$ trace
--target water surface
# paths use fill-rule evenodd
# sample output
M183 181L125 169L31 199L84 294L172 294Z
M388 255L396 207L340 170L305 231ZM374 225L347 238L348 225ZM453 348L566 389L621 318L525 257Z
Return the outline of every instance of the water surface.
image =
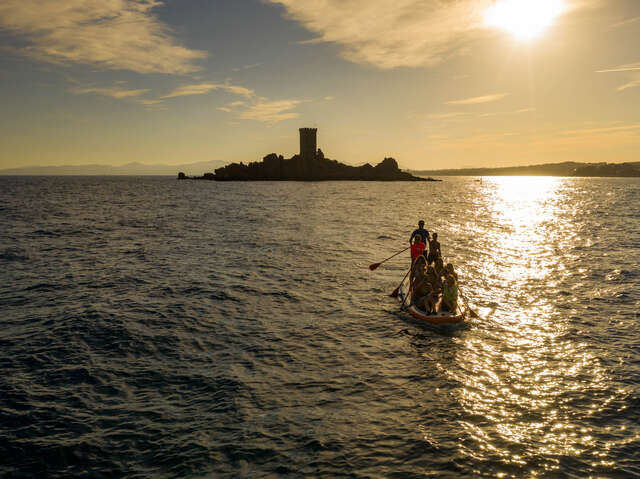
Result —
M178 181L169 178L1 177L0 186L0 306L3 312L0 338L0 477L123 477L127 478L296 477L410 478L415 477L640 477L640 330L639 326L640 182L634 179L522 178L447 178L442 183L294 182L219 183ZM389 296L408 268L408 252L369 272L368 266L407 246L409 235L421 217L439 236L445 258L457 266L463 293L482 318L458 329L435 329L410 319Z

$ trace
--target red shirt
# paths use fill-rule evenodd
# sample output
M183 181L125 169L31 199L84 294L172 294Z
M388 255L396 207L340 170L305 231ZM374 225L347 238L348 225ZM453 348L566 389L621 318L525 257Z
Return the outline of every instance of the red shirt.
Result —
M411 245L411 256L414 261L418 256L422 254L426 247L425 243L421 242L417 243L415 243Z

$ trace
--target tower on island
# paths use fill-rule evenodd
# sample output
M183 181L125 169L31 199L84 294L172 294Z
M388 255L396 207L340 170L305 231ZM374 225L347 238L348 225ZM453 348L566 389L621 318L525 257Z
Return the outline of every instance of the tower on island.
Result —
M299 128L300 138L300 158L315 158L316 154L317 144L317 140L316 136L317 132L317 128Z

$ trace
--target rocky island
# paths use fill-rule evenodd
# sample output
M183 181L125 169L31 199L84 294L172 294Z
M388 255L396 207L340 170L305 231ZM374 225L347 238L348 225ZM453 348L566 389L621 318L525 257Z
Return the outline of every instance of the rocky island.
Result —
M300 128L300 153L288 159L274 153L265 156L262 162L252 162L248 164L238 163L233 163L217 169L212 173L206 173L201 177L188 177L182 172L178 174L178 179L199 179L221 181L262 181L266 180L303 181L351 180L362 181L442 181L429 178L421 178L400 170L395 158L386 158L375 166L368 164L360 166L350 166L325 157L321 149L316 149L316 128Z

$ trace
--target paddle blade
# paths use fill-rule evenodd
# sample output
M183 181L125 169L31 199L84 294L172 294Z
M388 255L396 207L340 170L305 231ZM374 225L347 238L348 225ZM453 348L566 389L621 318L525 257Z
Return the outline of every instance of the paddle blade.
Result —
M480 316L472 309L470 307L467 302L466 304L465 302L466 310L465 308L465 313L468 313L471 318L480 318Z
M369 269L372 271L376 269L380 266L381 263L374 263L370 265L369 264Z
M399 291L400 287L396 288L390 295L390 296L395 298L396 297L399 295Z

